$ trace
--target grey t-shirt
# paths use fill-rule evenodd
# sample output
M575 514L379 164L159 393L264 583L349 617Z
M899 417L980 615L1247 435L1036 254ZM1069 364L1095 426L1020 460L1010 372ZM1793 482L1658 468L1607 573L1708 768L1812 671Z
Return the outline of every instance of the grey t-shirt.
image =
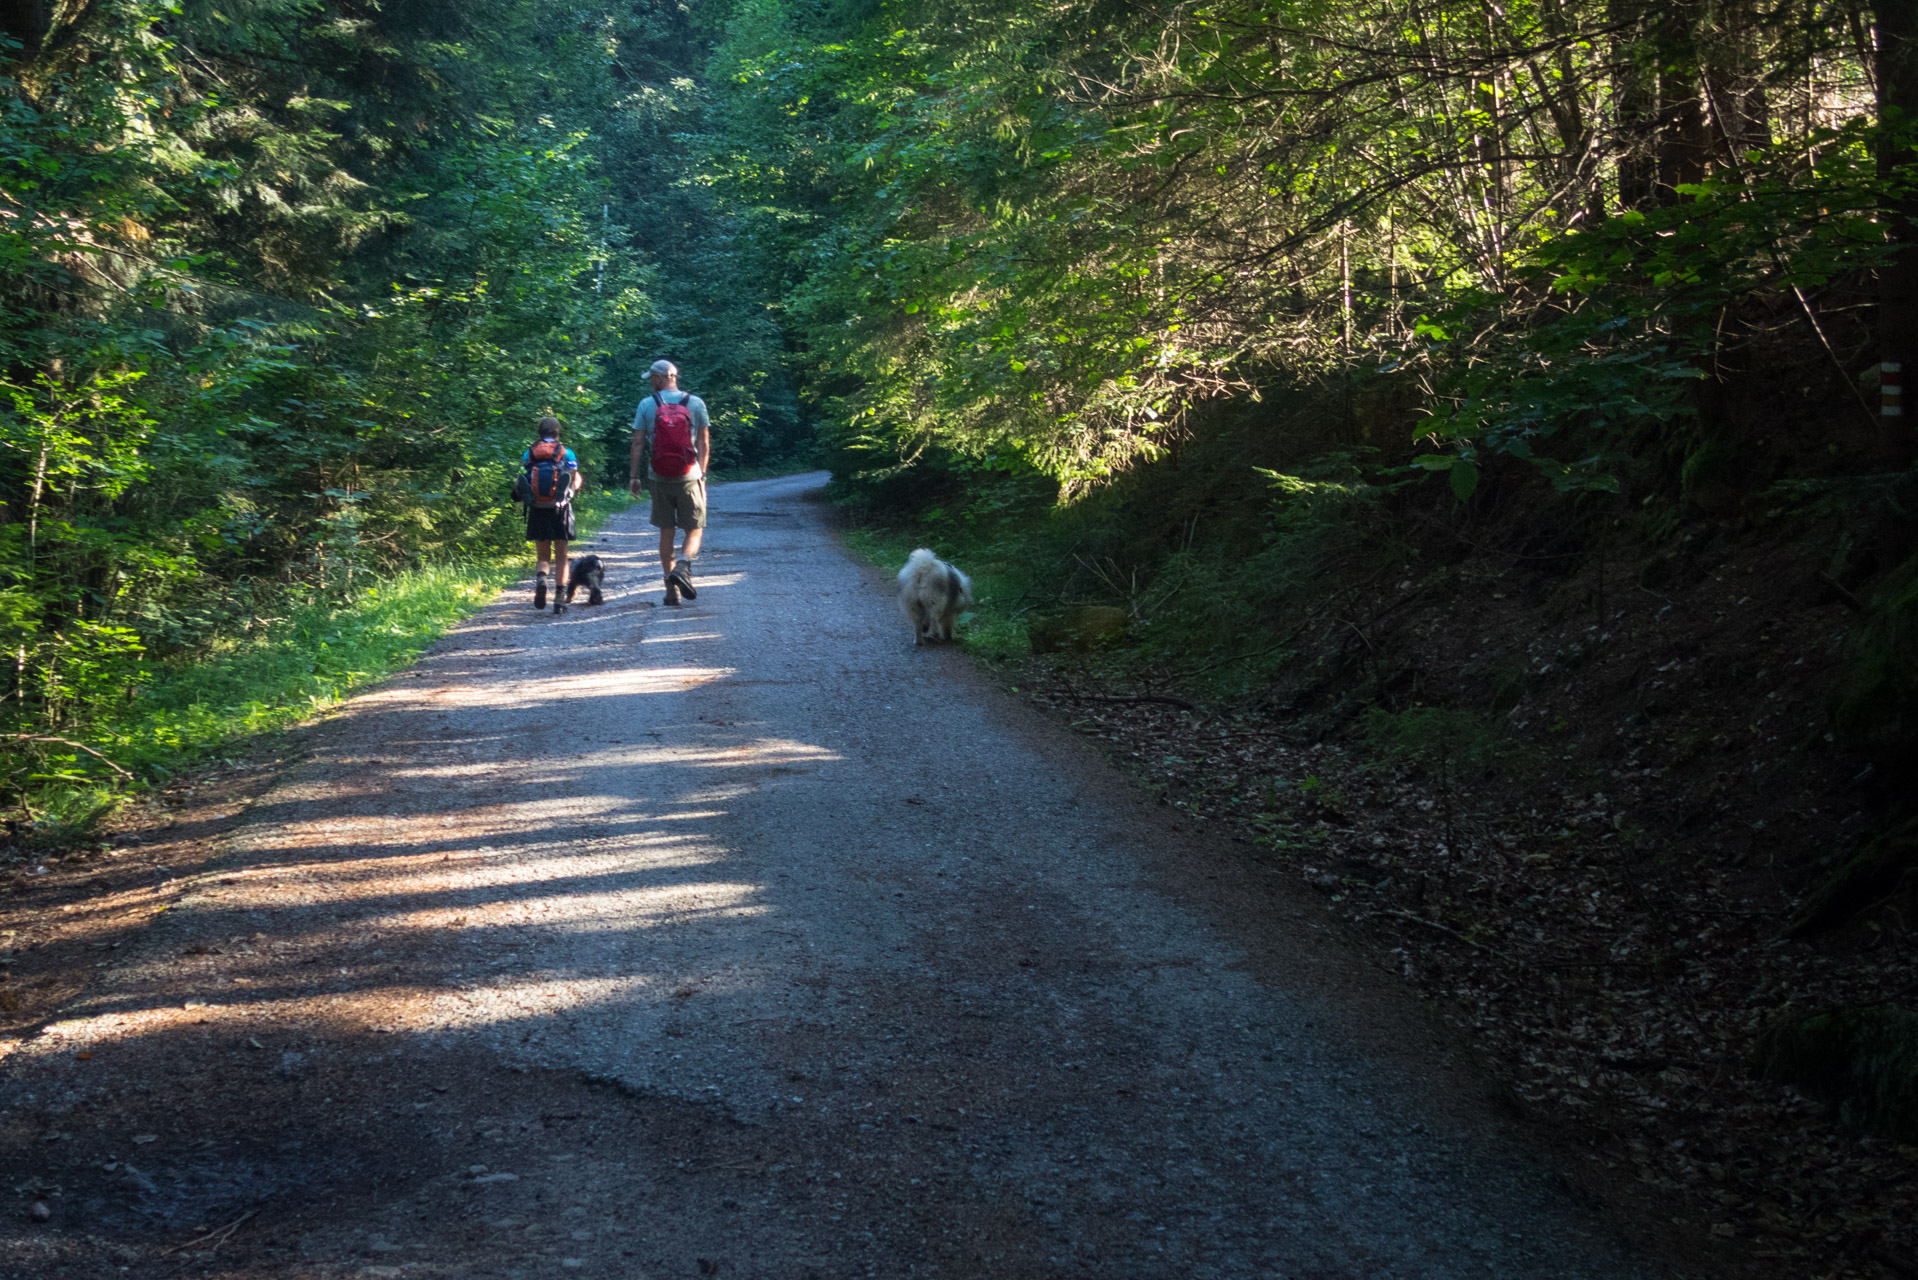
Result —
M656 397L663 396L668 404L685 404L689 410L695 435L702 429L709 429L710 421L707 406L700 397L676 389L652 394L643 399L638 405L632 425L632 431L643 434L649 456L653 445L654 424L657 405Z

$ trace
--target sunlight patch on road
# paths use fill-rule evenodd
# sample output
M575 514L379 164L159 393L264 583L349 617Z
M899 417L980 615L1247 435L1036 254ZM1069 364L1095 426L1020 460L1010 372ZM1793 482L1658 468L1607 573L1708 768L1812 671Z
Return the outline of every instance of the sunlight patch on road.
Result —
M719 680L735 674L735 668L686 665L564 672L532 682L518 680L444 685L428 689L397 685L370 692L355 700L348 714L363 714L400 707L438 711L479 707L494 712L553 704L560 699L605 698L662 693Z
M385 930L478 930L526 923L521 917L535 917L542 928L559 928L570 933L621 932L668 922L762 917L771 914L771 908L755 900L764 886L738 881L697 882L565 893L533 898L515 898L469 906L440 906L367 917L367 925ZM538 876L514 883L538 883Z
M747 574L742 571L729 571L721 573L700 572L695 585L702 592L709 587L718 587L735 586L746 580ZM672 615L665 615L669 620Z
M505 977L470 991L440 993L434 1003L469 1004L477 995L494 1010L477 1015L470 1009L460 1011L457 1019L462 1029L580 1009L587 1006L618 1003L627 1004L646 997L648 988L665 988L668 979L652 975L630 975L599 977L555 978L550 975L528 974L515 979ZM654 990L656 999L664 990Z
M218 968L181 970L179 960L168 955L147 975L161 986L134 997L148 1007L87 1010L85 1006L125 1001L125 993L98 991L31 1039L0 1041L0 1057L57 1058L79 1054L105 1061L120 1041L188 1030L255 1037L238 1043L261 1049L281 1044L275 1033L325 1022L339 1031L419 1033L500 1023L583 1008L690 994L685 979L671 975L571 976L552 972L500 970L485 956L471 955L427 982L394 980L393 935L416 933L498 939L495 948L512 947L514 960L533 943L518 930L531 923L560 935L618 934L693 923L748 922L776 914L758 898L765 886L746 881L706 881L504 899L465 907L444 906L368 916L360 922L383 949L311 973L301 970L300 979L338 987L277 995L247 992L248 986L284 987L290 956L272 951L230 953ZM515 873L495 885L530 884L565 875L565 869L548 863L487 869ZM715 974L693 984L702 992L751 984L719 981ZM380 887L417 894L432 887L413 880L396 886L384 877ZM337 901L360 896L333 884L330 896ZM462 876L461 892L483 887ZM271 940L278 945L291 940L284 933Z
M583 758L599 757L610 763L653 766L661 768L720 768L802 763L824 763L843 759L840 754L824 747L789 739L761 737L745 743L714 747L690 747L660 743L595 752Z
M551 701L556 695L566 698L603 698L670 692L690 686L708 683L735 674L735 669L729 667L672 666L602 670L576 673L542 683L538 697L525 699L527 704Z
M318 895L331 902L422 893L439 888L431 882L435 872L458 872L458 892L486 891L598 876L631 876L710 865L723 861L723 855L695 834L654 830L621 834L618 853L574 839L514 843L506 841L477 850L416 852L373 858L329 857L317 862L292 864L279 871L252 877L260 888ZM393 845L413 849L417 844L395 836ZM448 908L444 915L466 915L466 909Z

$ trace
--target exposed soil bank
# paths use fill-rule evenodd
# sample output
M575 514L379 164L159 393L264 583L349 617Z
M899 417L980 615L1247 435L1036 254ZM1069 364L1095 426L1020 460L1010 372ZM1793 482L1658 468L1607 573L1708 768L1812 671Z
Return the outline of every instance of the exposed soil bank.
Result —
M1097 739L1194 829L1241 841L1247 857L1317 889L1329 913L1360 930L1377 965L1402 977L1483 1052L1514 1110L1563 1146L1578 1175L1653 1231L1684 1267L1740 1275L1890 1277L1918 1272L1918 1151L1850 1124L1865 1086L1846 1061L1798 1076L1854 1095L1803 1092L1758 1070L1778 1032L1831 1009L1870 1007L1894 1028L1918 999L1918 878L1907 859L1814 920L1822 885L1911 801L1911 779L1849 752L1833 732L1832 695L1860 606L1812 532L1785 521L1740 526L1700 516L1646 548L1620 534L1610 556L1537 553L1524 511L1503 525L1459 532L1434 522L1395 559L1340 563L1286 626L1299 653L1268 683L1223 700L1179 667L1070 654L1032 660L1009 678L1079 732Z

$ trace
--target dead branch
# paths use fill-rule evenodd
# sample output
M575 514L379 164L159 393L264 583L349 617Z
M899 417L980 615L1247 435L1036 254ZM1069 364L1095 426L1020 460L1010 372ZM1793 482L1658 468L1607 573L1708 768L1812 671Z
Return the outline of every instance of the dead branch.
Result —
M0 734L0 739L9 740L58 744L74 748L97 758L122 777L131 780L134 775L97 750L80 743L57 736L24 734Z

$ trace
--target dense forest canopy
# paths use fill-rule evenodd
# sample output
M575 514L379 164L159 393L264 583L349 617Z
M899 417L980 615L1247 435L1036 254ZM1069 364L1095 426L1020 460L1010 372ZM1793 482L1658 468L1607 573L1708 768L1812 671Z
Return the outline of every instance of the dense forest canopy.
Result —
M1766 452L1764 482L1897 472L1909 458L1901 419L1880 414L1879 364L1918 357L1918 262L1908 261L1914 71L1908 8L1833 0L1229 0L1201 3L730 0L689 5L426 0L19 0L1 10L0 236L8 265L0 322L0 642L11 660L3 720L17 734L111 735L155 664L214 654L296 599L347 601L398 567L504 549L518 532L501 496L528 423L545 409L561 416L596 483L622 481L619 448L646 361L666 352L714 406L721 466L794 457L817 443L847 493L881 499L1010 476L1072 501L1194 442L1257 422L1266 462L1327 452L1446 474L1459 501L1516 466L1566 495L1617 493L1647 457L1694 490L1742 465L1735 429L1763 387L1804 386L1824 417Z
M11 666L0 724L18 734L94 736L112 752L112 720L136 705L155 666L206 659L303 601L350 603L397 569L507 548L519 533L504 499L514 461L542 411L559 415L595 487L623 482L625 428L655 354L675 354L715 407L723 466L792 451L803 427L780 363L781 338L726 242L727 224L678 159L704 108L684 60L694 41L684 11L624 5L590 11L543 3L106 0L102 4L10 4L1 25L0 232L8 267L0 317L0 644ZM94 764L66 751L69 771Z
M732 152L715 167L764 207L810 215L780 224L799 276L787 294L791 330L806 342L830 437L872 471L929 446L1036 467L1072 486L1094 483L1162 450L1208 402L1360 378L1434 435L1433 467L1452 468L1467 492L1487 452L1537 459L1563 486L1610 485L1600 438L1543 446L1560 428L1665 419L1696 409L1686 380L1763 342L1778 313L1836 343L1813 295L1882 264L1902 235L1883 215L1906 198L1895 137L1877 128L1885 78L1866 6L1822 3L1392 2L1358 4L891 4L856 24L789 5L743 5L718 53L743 87ZM1855 346L1834 353L1851 378L1865 354Z

